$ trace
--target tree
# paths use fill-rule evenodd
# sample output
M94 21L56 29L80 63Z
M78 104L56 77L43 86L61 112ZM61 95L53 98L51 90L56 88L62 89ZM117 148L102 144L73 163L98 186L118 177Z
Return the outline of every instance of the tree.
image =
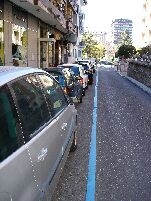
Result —
M148 56L151 55L151 47L149 46L145 46L147 47L144 47L139 50L138 49L138 54L141 56L145 54Z
M126 30L125 32L121 33L121 43L119 47L117 52L116 53L116 57L126 58L124 59L126 59L131 57L136 54L136 49L132 44L132 40L130 36L128 31Z
M130 58L134 55L136 54L136 48L135 47L131 45L126 45L124 44L120 46L116 54L117 57L126 58L124 59Z
M105 49L104 46L98 43L95 38L91 33L86 33L83 35L82 42L84 42L85 46L85 49L84 47L82 52L84 57L85 54L88 58L96 58L98 60L101 58L103 58L105 53Z
M129 32L127 30L121 33L121 41L120 46L123 45L132 45L133 41L132 43L132 38L130 36Z

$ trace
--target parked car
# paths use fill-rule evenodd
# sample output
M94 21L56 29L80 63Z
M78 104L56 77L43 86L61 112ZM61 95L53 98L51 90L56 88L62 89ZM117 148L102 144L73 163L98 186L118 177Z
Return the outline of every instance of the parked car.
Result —
M101 61L100 63L101 67L108 68L114 68L114 64L108 61Z
M63 65L59 65L58 67L62 67L66 69L69 69L70 73L71 72L75 79L76 80L81 84L83 92L82 93L84 96L85 94L85 89L87 89L88 83L88 76L84 73L84 69L82 68L83 67L77 64L61 64Z
M55 78L63 88L65 93L74 101L72 102L80 102L81 104L82 100L82 90L81 85L77 84L77 80L75 80L72 74L69 70L62 67L52 67L48 68L44 68L44 70L51 74L51 75L55 77Z
M50 200L53 191L55 187L62 169L67 158L69 150L74 151L76 148L76 135L77 113L75 107L65 95L62 89L56 80L51 75L40 69L24 67L1 67L0 70L0 201L35 201Z
M83 65L75 64L65 64L63 65L69 68L70 68L73 73L73 75L79 79L83 87L83 93L85 93L85 91L88 87L88 76L85 72L83 67L81 66Z
M93 74L92 70L91 70L89 65L87 63L83 63L82 65L86 74L88 75L88 84L91 85L93 84Z
M84 60L78 60L78 64L82 65L86 64L90 67L88 68L93 72L91 73L95 73L95 63L90 60L86 59L82 59Z

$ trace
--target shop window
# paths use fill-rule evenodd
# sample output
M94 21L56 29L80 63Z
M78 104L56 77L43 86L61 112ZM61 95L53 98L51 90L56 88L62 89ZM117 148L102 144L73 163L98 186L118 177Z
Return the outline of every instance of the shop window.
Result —
M12 27L12 56L14 63L15 66L27 66L27 29L21 26L20 26L13 24Z
M4 65L4 35L3 24L3 20L0 20L0 66Z

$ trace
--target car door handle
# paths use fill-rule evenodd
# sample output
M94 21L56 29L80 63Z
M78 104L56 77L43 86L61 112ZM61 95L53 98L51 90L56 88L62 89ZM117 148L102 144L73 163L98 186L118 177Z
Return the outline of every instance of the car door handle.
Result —
M37 160L38 158L38 162L43 161L44 161L46 156L47 156L48 149L46 148L42 148L39 154L38 155Z
M65 130L67 127L67 123L63 123L61 127L62 130Z

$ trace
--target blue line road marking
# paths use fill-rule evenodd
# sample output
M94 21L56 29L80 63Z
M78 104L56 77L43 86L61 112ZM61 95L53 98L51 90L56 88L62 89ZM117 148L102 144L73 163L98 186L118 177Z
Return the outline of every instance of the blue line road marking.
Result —
M98 70L97 72L95 88L95 93L93 107L93 115L91 136L90 151L89 159L88 172L87 188L86 195L86 201L95 201L95 185L96 169L96 137L97 121L97 95L98 79Z

